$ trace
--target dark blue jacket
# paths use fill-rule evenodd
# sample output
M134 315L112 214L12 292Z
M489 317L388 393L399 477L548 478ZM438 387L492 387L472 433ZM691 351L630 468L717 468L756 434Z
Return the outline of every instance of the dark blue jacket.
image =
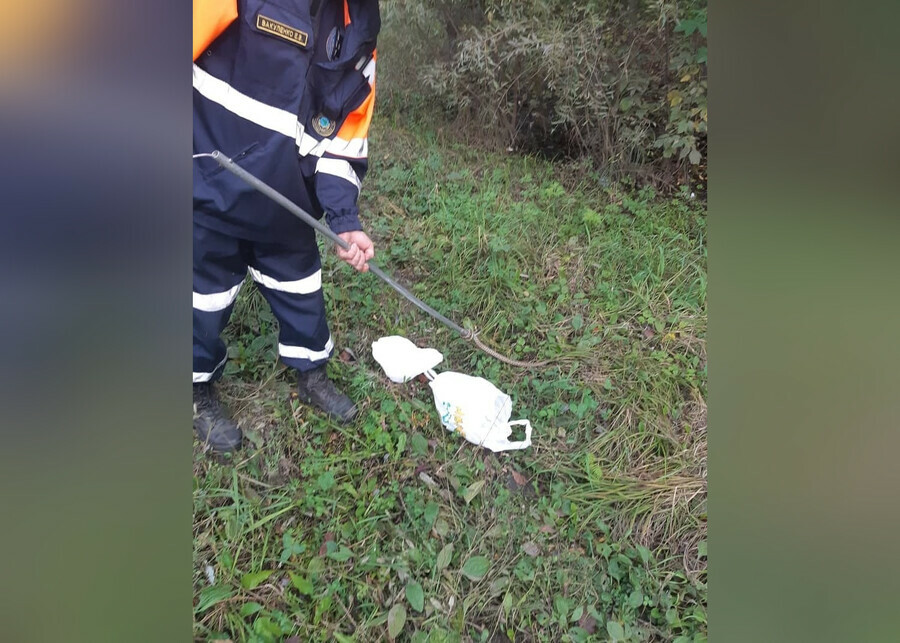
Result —
M196 59L193 69L193 153L220 151L318 218L324 213L330 227L337 233L361 229L357 204L359 187L367 169L367 130L374 98L375 45L380 23L377 0L280 0L276 1L238 0L238 18ZM308 235L305 224L208 158L194 159L194 223L244 239L263 241L288 240Z

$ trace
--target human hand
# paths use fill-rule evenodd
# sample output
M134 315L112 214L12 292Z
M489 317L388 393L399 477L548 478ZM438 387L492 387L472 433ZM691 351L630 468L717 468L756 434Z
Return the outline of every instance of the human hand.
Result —
M370 238L362 231L352 231L338 234L338 236L351 246L347 251L337 245L335 246L338 257L346 262L359 272L367 272L369 268L367 261L375 256L374 245Z

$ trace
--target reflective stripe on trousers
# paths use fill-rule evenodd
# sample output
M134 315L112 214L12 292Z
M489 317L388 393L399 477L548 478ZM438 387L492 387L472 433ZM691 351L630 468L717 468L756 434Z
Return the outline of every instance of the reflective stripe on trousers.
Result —
M327 361L333 349L333 342L328 329L321 283L321 268L317 245L313 244L300 247L291 247L241 240L194 225L193 382L214 381L220 377L225 366L227 350L220 336L230 318L237 295L248 271L268 303L279 325L278 353L284 363L299 370L309 370Z

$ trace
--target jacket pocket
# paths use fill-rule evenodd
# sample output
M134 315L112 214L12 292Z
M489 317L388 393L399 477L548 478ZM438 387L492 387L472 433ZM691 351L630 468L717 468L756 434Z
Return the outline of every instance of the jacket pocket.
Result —
M371 91L369 83L363 72L373 57L380 24L377 3L355 3L351 8L352 22L344 29L342 50L336 60L320 61L312 64L307 75L306 89L301 109L301 116L307 129L311 128L321 136L330 136L331 125L338 129L347 115L362 104Z
M311 127L322 136L330 136L328 129L338 129L348 114L364 102L371 89L368 81L362 73L362 69L369 61L365 57L362 66L358 69L352 64L336 68L324 68L321 63L315 64L310 69L304 100L305 106L300 110L306 121L304 125L307 129Z
M299 106L304 84L314 45L314 34L306 3L299 3L291 9L290 4L263 0L246 0L239 5L241 13L238 45L235 52L232 80L235 86L257 100L284 109L296 110Z
M254 193L255 189L211 159L204 158L194 165L200 179L196 175L193 184L193 195L194 209L206 212L223 213L231 211L244 196ZM258 163L262 148L259 143L254 142L239 152L230 154L226 152L234 162L257 176L259 172L255 167Z

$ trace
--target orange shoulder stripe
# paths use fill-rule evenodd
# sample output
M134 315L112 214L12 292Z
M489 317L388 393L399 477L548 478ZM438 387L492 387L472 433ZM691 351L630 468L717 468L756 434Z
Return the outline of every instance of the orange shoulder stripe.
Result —
M193 0L193 60L196 60L203 51L237 18L237 0Z
M351 140L355 138L367 138L369 126L371 122L374 110L375 96L375 77L373 76L370 86L370 93L359 107L348 115L337 134L338 139ZM373 62L377 57L377 52L373 52Z

